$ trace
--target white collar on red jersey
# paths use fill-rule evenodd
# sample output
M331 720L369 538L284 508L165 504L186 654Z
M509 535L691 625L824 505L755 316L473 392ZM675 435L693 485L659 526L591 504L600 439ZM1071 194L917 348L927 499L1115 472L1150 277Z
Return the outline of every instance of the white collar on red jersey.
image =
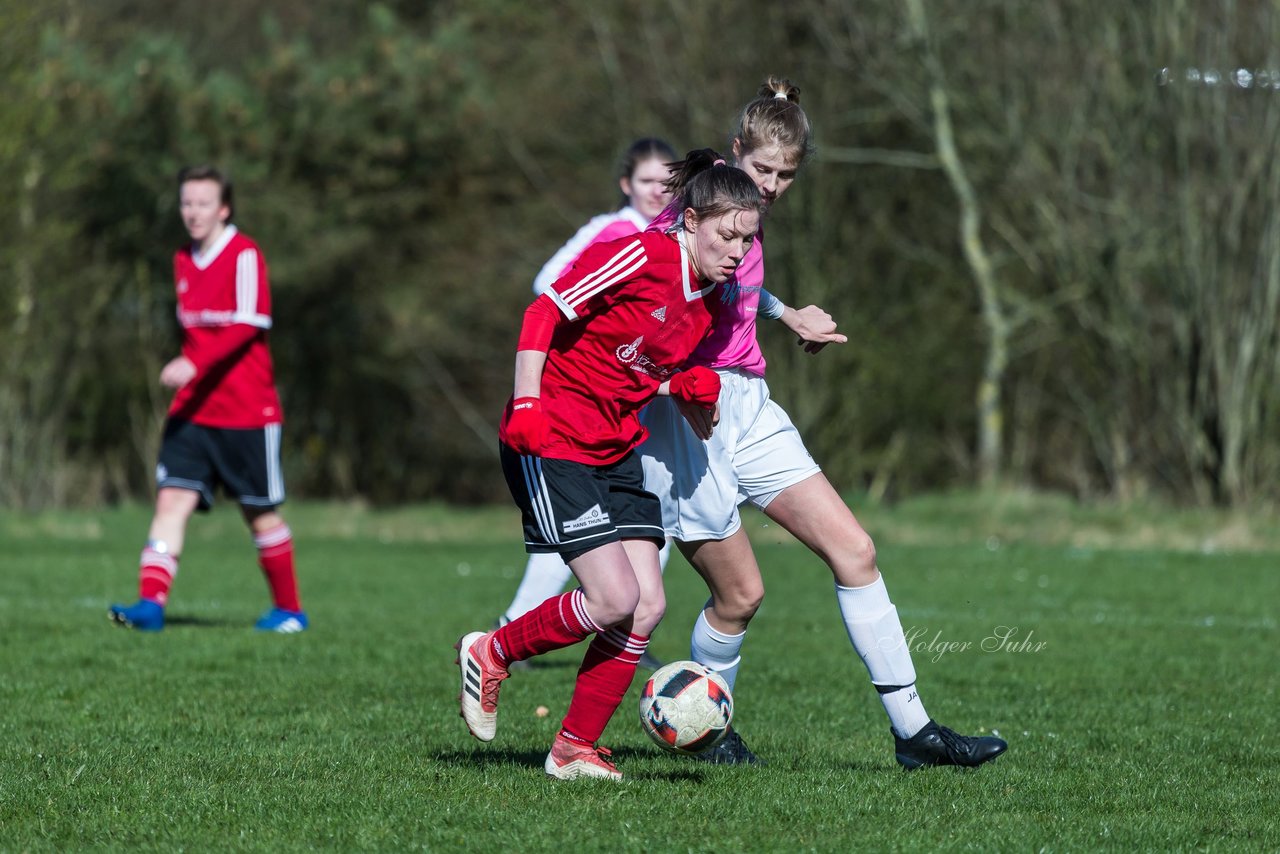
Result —
M237 228L233 225L228 224L216 242L207 251L201 252L193 245L191 250L193 262L198 269L204 270L219 256L237 232Z
M691 261L686 243L687 232L682 228L676 234L676 238L681 250L683 291L686 301L690 301L703 297L715 288L716 284L712 283L700 290L695 291L691 289L690 278Z

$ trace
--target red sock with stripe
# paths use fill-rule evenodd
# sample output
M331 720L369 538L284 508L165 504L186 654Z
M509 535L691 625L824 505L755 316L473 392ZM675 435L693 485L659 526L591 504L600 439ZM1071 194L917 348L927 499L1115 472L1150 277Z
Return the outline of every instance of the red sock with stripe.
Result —
M632 634L624 629L618 628L597 635L589 647L582 663L568 711L562 722L561 736L580 743L593 745L598 741L610 719L620 704L633 679L638 662L648 645L649 638Z
M254 534L254 544L258 551L259 563L270 588L275 607L285 610L297 612L302 610L299 597L294 561L294 555L291 531L286 524L282 523L266 531Z
M158 602L162 607L166 605L169 592L178 568L178 559L172 555L158 551L149 546L141 551L139 577L139 598Z
M549 598L527 613L496 630L493 635L491 652L496 660L504 665L575 644L591 634L602 631L587 614L584 595L580 589Z

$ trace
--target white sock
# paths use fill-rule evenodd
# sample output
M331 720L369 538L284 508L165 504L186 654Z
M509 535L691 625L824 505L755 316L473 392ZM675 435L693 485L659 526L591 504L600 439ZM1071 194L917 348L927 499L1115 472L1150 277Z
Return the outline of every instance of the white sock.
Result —
M865 664L896 734L903 738L910 738L930 721L915 688L915 671L901 624L881 576L873 584L855 588L836 586L837 601L852 645Z
M557 552L544 554L530 554L524 575L513 600L502 616L508 622L523 615L548 599L561 593L572 574L568 565Z
M697 662L718 673L726 682L732 692L741 660L740 653L746 631L735 635L726 634L715 629L709 623L704 609L696 620L691 639L691 657Z

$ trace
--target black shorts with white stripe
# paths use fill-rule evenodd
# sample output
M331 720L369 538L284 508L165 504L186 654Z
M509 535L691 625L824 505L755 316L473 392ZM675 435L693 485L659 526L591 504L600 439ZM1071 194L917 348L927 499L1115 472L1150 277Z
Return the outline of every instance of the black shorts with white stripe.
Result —
M207 510L213 505L215 488L221 485L228 496L249 507L268 509L281 505L286 497L280 462L280 423L254 429L238 429L210 427L171 417L165 426L156 474L157 488L173 487L189 489L200 493L199 510Z
M639 457L633 451L615 464L597 466L563 460L521 455L500 442L502 467L511 493L522 512L526 550L531 553L558 553L567 561L608 543L626 539L646 538L661 542L664 537L659 499L643 487L643 471Z

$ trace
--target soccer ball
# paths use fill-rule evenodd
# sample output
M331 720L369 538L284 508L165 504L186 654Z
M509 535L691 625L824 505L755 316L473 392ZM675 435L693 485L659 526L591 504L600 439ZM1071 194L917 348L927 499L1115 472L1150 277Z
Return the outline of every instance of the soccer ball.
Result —
M694 661L676 661L656 670L643 687L639 709L642 728L661 748L680 754L696 754L716 746L727 733L733 714L733 700L727 684L719 674Z

